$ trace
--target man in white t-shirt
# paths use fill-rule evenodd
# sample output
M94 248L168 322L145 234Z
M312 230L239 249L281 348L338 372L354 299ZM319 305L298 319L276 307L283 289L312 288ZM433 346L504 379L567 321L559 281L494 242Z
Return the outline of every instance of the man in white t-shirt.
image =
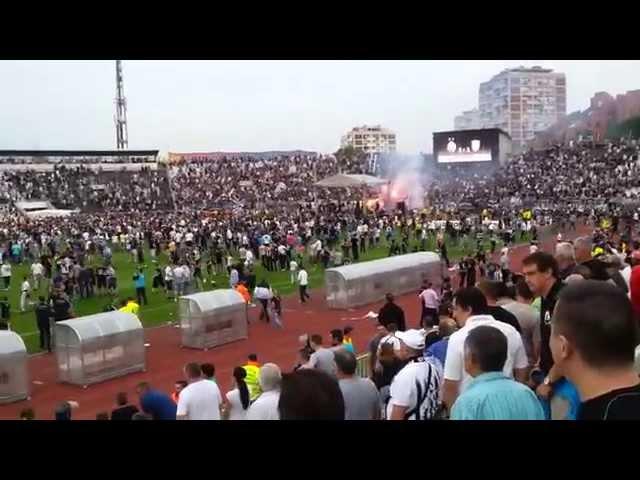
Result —
M174 281L174 269L171 265L167 265L164 270L164 274L165 290L167 295L173 295Z
M31 272L34 282L34 288L39 291L40 285L41 280L42 282L44 272L44 268L40 261L36 260L31 266Z
M259 382L262 392L248 409L246 419L249 420L280 420L278 406L280 395L280 389L282 378L281 372L279 367L272 363L267 363L260 368L259 375Z
M178 265L173 268L173 276L175 295L177 302L177 297L183 295L184 293L185 273L181 265Z
M429 360L424 358L423 353L425 345L425 337L419 330L412 329L396 333L401 343L401 348L398 357L407 363L394 377L390 387L390 398L387 405L386 418L390 420L428 420L436 417L440 404L440 389L442 378L439 369Z
M249 249L247 249L245 255L246 259L245 260L245 266L247 266L248 267L253 265L254 263L254 256L253 252Z
M319 259L319 256L322 250L322 241L318 238L311 246L311 256L316 263Z
M453 311L453 316L460 329L451 335L449 339L444 369L443 401L450 409L460 393L465 390L472 378L466 371L464 367L464 343L469 331L480 325L486 325L494 327L501 331L506 336L508 344L507 358L503 371L504 375L515 378L522 383L526 383L528 372L528 360L521 336L513 326L496 320L490 315L485 314L488 310L486 298L478 288L471 287L458 290L454 296Z
M176 419L181 420L221 420L221 413L222 397L219 389L216 383L203 378L200 365L196 363L189 363L183 368L189 384L180 393L177 406Z
M289 265L290 273L290 278L291 284L295 284L297 276L298 266L298 264L293 258L290 262L290 267Z
M507 284L510 279L510 268L509 249L504 246L501 252L500 262L501 274L502 272L503 283Z
M308 283L308 274L303 265L300 265L297 279L299 286L300 302L305 304L307 299L310 299L310 295L307 293Z
M427 282L424 286L422 292L418 295L421 300L422 306L422 317L421 326L425 325L425 320L427 321L426 325L433 326L438 324L438 311L440 304L440 300L436 291L431 282Z
M3 283L2 287L4 290L8 290L10 286L10 282L11 278L12 270L10 263L6 259L5 261L0 268L0 275L2 278Z
M393 346L393 349L396 354L397 355L401 348L401 343L399 339L396 335L397 329L397 325L392 322L383 327L387 333L379 341L377 351L377 358L379 358L381 349L383 345L390 344Z

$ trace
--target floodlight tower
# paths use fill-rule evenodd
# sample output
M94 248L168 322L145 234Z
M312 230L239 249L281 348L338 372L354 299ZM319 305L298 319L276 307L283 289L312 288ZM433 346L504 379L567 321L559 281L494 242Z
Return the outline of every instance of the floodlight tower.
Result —
M128 137L126 99L124 95L122 65L122 61L118 60L116 62L116 97L115 101L116 105L116 113L115 120L116 130L117 150L126 150L128 147Z

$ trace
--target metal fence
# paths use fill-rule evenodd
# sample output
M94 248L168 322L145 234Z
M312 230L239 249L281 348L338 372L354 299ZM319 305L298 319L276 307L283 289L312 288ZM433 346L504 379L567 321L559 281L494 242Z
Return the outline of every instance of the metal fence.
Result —
M370 369L370 363L369 358L371 354L367 353L363 354L357 356L356 375L364 378L368 378L371 374Z

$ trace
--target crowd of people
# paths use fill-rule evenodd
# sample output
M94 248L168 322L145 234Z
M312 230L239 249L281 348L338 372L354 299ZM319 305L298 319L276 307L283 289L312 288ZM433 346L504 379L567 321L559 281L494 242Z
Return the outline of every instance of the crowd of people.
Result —
M116 212L157 211L170 210L173 206L169 183L166 170L143 167L136 172L120 171L102 171L80 165L71 167L64 165L55 167L53 171L22 170L18 171L4 170L0 172L0 201L8 202L29 201L49 201L55 208L62 209L79 210L83 212Z
M62 164L67 165L71 164L76 165L80 165L108 163L110 164L117 163L153 163L157 161L154 156L121 155L93 156L89 155L81 156L43 156L45 155L29 156L25 154L21 155L11 156L0 155L0 165L36 165L49 164L58 165Z
M100 412L97 419L260 420L294 419L399 420L587 420L640 419L640 339L638 327L640 318L640 243L627 247L615 232L596 229L591 236L580 237L571 242L558 241L552 253L535 249L523 260L521 269L497 280L479 272L477 281L454 288L448 280L439 289L427 281L416 298L422 308L418 318L408 318L390 293L379 313L371 315L378 324L375 336L367 343L366 356L356 356L353 327L331 330L329 345L320 333L301 336L298 348L298 361L289 369L272 363L261 364L255 354L249 355L246 364L233 368L232 389L223 394L218 385L213 364L188 363L184 368L184 378L176 382L175 391L169 394L144 382L137 387L138 405L129 404L126 392L119 393L112 413ZM56 410L56 418L69 420L73 409L67 401ZM33 411L27 411L23 418L33 417Z
M308 206L320 202L325 203L331 199L331 191L313 186L317 181L340 172L347 173L364 173L366 162L347 159L339 161L333 156L311 155L295 155L270 158L237 157L225 158L215 161L186 163L169 168L177 205L181 208L186 205L198 209L214 209L230 203L239 204L248 211L268 208ZM341 196L341 202L346 203L357 197L359 192L353 192L353 196Z
M315 333L301 339L298 364L290 371L272 363L259 364L255 355L232 372L234 389L223 396L216 383L214 366L189 363L173 397L145 383L138 386L139 406L130 405L125 394L118 397L118 408L139 419L388 419L392 420L463 419L639 419L640 410L640 382L634 366L640 298L640 244L636 243L638 213L624 209L621 197L633 201L638 184L638 145L620 141L603 146L567 145L541 152L526 152L488 177L452 178L438 173L427 194L431 206L421 211L367 209L359 202L360 192L338 195L313 187L316 180L338 172L365 173L366 160L316 156L261 158L225 158L212 162L187 162L171 168L166 177L147 171L126 187L115 183L109 195L91 204L104 210L90 214L85 194L96 179L62 169L46 174L67 186L53 190L32 174L3 174L0 190L10 199L46 196L57 206L82 205L82 213L58 221L7 215L1 229L3 278L11 278L10 262L31 261L33 274L51 278L62 303L70 291L92 295L94 258L107 269L114 249L124 249L141 265L147 248L153 258L162 250L169 253L170 265L154 273L153 287L183 293L186 284L196 283L210 272L228 274L230 287L253 293L268 321L273 312L264 305L276 296L266 283L257 283L252 269L258 261L268 270L288 271L300 287L300 302L306 301L308 280L302 262L336 265L355 260L370 247L386 242L390 256L424 248L430 237L448 265L446 238L470 234L477 242L477 252L470 252L456 264L457 282L446 280L440 290L427 283L419 295L422 317L408 320L391 294L377 316L378 332L368 345L367 374L363 377L349 331L331 331L331 347L325 347L322 335ZM594 225L593 235L565 243L559 236L555 252L542 252L534 240L520 272L512 271L508 245L517 238L517 230L535 235L546 223L574 229L579 222ZM135 278L138 303L146 303L144 270ZM498 233L506 244L497 261L491 259ZM72 405L66 402L55 415L71 419ZM589 200L601 201L603 207L584 207ZM481 240L492 239L492 251L486 251ZM125 212L145 210L145 215L135 216ZM606 228L595 228L606 219Z
M640 145L634 140L622 140L599 145L577 143L569 145L561 145L542 151L531 150L519 155L502 167L487 174L478 173L466 178L458 172L442 171L436 173L427 195L436 203L470 204L476 208L482 209L491 204L498 204L502 200L515 202L529 201L550 212L556 221L581 213L589 213L593 205L609 206L611 202L622 199L637 200L640 192L639 159Z

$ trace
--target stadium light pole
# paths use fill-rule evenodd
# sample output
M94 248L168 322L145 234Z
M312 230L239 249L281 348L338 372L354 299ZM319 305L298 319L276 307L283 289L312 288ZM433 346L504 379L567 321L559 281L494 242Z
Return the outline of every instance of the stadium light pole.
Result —
M122 60L116 60L116 97L115 101L116 107L116 115L115 119L116 133L117 150L124 150L128 149L128 135L127 116L126 99L124 95L122 64Z

